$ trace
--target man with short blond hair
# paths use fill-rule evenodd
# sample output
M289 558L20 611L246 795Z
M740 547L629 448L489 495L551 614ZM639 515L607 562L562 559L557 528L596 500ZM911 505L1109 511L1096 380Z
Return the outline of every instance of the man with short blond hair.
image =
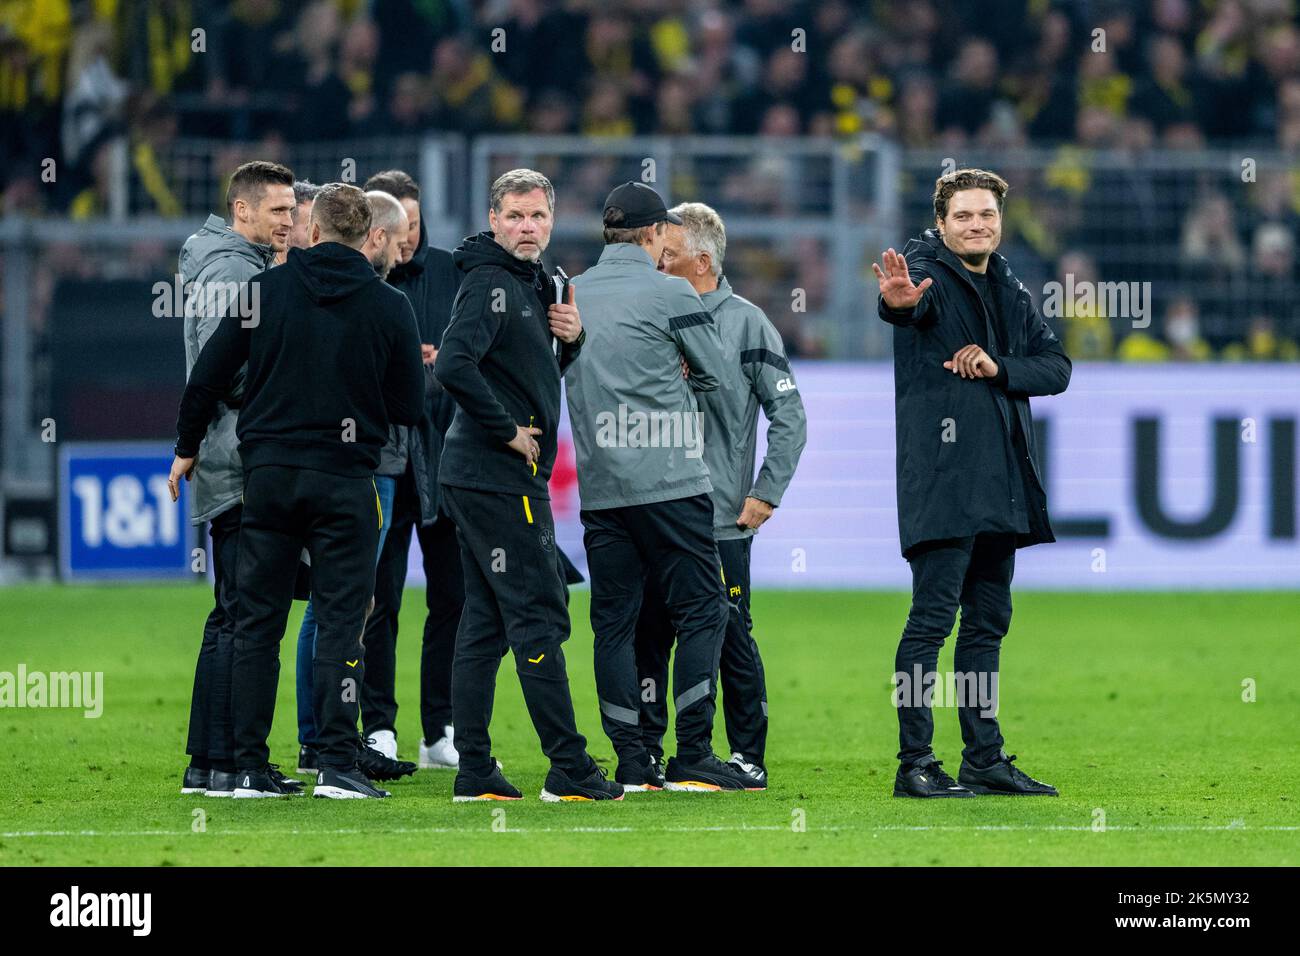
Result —
M381 278L386 278L401 253L401 247L407 236L408 225L406 212L396 198L383 191L372 190L365 193L371 214L370 227L359 250ZM314 703L314 662L317 631L314 600L308 599L298 634L297 671L298 721L300 746L298 772L317 772ZM389 423L388 439L380 451L380 460L373 477L381 518L377 562L391 525L396 478L405 469L408 443L406 426ZM369 778L377 780L393 780L414 773L416 766L413 762L397 761L395 751L392 755L373 747L372 738L358 748L358 763Z

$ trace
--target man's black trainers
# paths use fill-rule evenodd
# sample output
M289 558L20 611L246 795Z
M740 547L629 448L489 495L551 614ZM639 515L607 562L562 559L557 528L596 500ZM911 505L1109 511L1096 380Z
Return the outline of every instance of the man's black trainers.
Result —
M748 761L741 753L734 753L727 764L749 779L746 789L752 791L762 791L767 789L768 778L766 769L763 765Z
M899 768L895 781L893 795L897 797L938 798L963 798L975 796L972 791L961 785L942 770L942 761L934 760L925 764Z
M607 780L607 771L591 762L590 771L585 777L579 778L574 777L558 767L552 766L545 780L544 786L540 794L540 799L545 802L566 802L608 800L622 800L624 796L624 784Z
M345 799L364 799L385 798L390 796L388 791L374 787L360 768L355 765L347 770L324 767L318 771L316 784L313 790L313 797L318 798Z
M237 799L248 798L269 798L290 796L291 792L280 785L272 774L274 769L270 764L258 770L242 770L238 771L232 796Z
M989 795L1035 795L1058 796L1057 788L1036 780L1014 766L1015 755L1008 756L1003 751L990 767L981 768L964 761L959 772L959 781L976 794Z
M468 772L462 768L458 770L453 789L453 802L461 802L522 799L522 793L505 779L498 764L494 760L492 770L485 776L479 776Z
M362 745L358 748L357 765L368 778L378 781L390 781L414 774L417 768L416 762L393 760L371 747Z
M238 777L236 771L224 771L213 768L210 774L209 781L205 796L210 797L232 797Z
M632 759L620 759L615 774L615 782L622 785L624 792L647 791L660 791L664 789L665 781L657 763L653 758L646 756L644 760Z
M288 777L279 770L279 765L275 764L269 764L269 773L272 778L280 787L290 795L303 795L305 792L305 786L302 781L295 778Z
M206 793L209 787L211 773L211 769L200 769L189 765L184 772L180 793L187 794Z
M319 763L319 754L316 749L307 745L301 745L298 759L297 772L301 774L311 773L314 774L318 772L320 768Z
M668 760L665 776L665 789L671 791L692 792L741 791L751 788L752 782L734 766L723 762L710 752L702 758L687 762L678 757L673 757Z

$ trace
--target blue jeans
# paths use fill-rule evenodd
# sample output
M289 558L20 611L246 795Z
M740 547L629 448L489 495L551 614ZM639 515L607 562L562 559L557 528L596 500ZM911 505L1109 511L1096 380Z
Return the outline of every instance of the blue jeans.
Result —
M298 738L301 745L315 746L316 730L312 704L313 698L313 669L315 652L316 630L312 601L308 600L297 642L296 682L298 721ZM382 516L377 550L375 559L376 563L382 551L391 520L396 484L396 478L375 475L373 479Z

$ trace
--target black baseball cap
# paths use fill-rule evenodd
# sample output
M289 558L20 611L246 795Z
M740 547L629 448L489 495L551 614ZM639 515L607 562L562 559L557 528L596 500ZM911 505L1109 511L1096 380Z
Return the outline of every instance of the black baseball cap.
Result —
M683 222L680 217L669 212L662 198L653 188L638 182L627 182L615 188L608 196L604 204L605 210L616 206L624 211L624 221L615 225L615 228L636 228L655 224L664 221L679 225Z

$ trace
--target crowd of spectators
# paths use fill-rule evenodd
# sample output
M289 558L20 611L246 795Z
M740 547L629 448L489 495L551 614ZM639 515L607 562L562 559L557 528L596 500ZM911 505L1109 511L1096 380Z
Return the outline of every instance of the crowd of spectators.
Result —
M854 136L872 131L912 149L939 150L951 155L1041 146L1082 155L1105 149L1136 154L1159 147L1189 153L1221 147L1300 153L1300 25L1293 0L537 0L6 0L0 7L0 201L4 212L96 217L110 210L112 143L125 143L131 212L174 217L196 213L174 145L192 139L247 143L271 157L289 159L296 144L372 140L429 132L636 135ZM1234 343L1268 320L1281 342L1296 337L1294 263L1300 178L1275 174L1250 200L1188 184L1170 200L1182 234L1159 236L1196 280L1190 311L1240 314ZM1114 226L1079 214L1064 233L1052 227L1036 239L1032 227L1055 213L1022 204L1011 231L1032 247L1044 276L1057 274L1066 255L1077 254L1111 278L1125 269L1107 262ZM1123 334L1080 336L1100 356L1122 354ZM1176 286L1161 305L1187 315ZM1251 305L1243 308L1238 287L1251 289ZM930 183L916 182L916 195L924 199Z

